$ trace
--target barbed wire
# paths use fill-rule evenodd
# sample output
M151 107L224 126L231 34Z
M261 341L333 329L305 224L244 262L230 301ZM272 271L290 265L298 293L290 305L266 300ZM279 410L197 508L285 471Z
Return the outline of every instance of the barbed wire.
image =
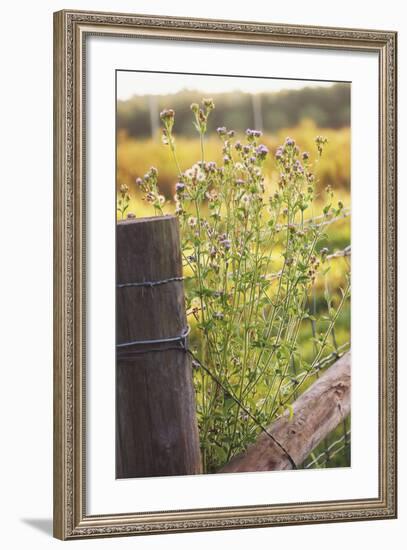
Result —
M338 347L338 350L336 350L331 353L318 362L311 371L303 371L294 376L288 376L292 379L300 379L306 374L309 376L315 374L320 371L334 360L338 360L347 352L350 347L350 341L345 342L345 343Z
M346 433L329 445L326 450L322 451L318 456L314 458L303 466L304 469L308 469L317 464L317 467L320 467L324 465L346 448L350 446L350 440L351 430L347 430ZM344 443L340 447L334 448L342 442Z
M320 215L313 218L308 218L303 221L303 223L298 223L290 224L290 227L301 227L304 225L311 225L315 228L328 226L335 222L344 220L351 215L351 209L347 207L343 209L341 214L332 218L328 218L325 214ZM275 227L280 230L287 228L289 224L277 224ZM325 220L321 222L318 220ZM320 223L314 223L318 221Z

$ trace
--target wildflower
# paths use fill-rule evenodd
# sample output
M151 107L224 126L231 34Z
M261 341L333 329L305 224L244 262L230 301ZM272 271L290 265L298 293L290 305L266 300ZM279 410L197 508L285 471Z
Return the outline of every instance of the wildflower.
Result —
M196 103L192 103L190 107L191 109L194 113L198 113L199 109L199 105Z
M231 160L229 156L225 155L223 159L224 163L225 165L226 163L226 165L230 163Z
M235 148L238 152L239 151L242 149L242 145L240 141L237 141L235 144Z
M172 109L164 109L164 110L160 112L160 117L163 122L169 122L174 120L175 115L175 111Z
M237 179L236 181L235 179L235 183L237 186L241 186L245 184L245 181L242 179Z
M219 136L223 136L226 135L227 131L226 127L218 127L217 130L216 130Z
M279 160L283 157L283 149L281 146L277 148L275 155L276 159Z
M327 138L324 137L319 135L315 139L315 144L316 142L318 152L321 157L323 151L323 147L325 146L328 141Z
M304 170L299 160L296 160L293 166L293 171L296 172L303 173L304 171Z
M215 105L212 98L203 98L202 102L205 107L209 110L213 110L215 107Z
M302 157L304 161L307 161L309 158L309 153L307 152L303 152Z
M231 243L230 239L224 239L220 241L220 244L226 249L224 250L229 250L231 247Z
M213 313L213 318L217 320L222 320L224 318L224 314L220 312L217 311Z
M175 186L175 189L177 193L182 193L185 189L185 184L181 182L177 182Z
M127 219L135 219L136 217L136 216L133 212L129 212L127 215Z
M216 163L212 161L209 162L205 164L205 168L207 172L212 173L216 171Z
M136 185L138 186L142 186L143 184L143 180L139 177L137 177L135 181Z
M165 202L165 197L162 195L158 195L158 201L160 205L163 205Z
M231 241L225 233L219 237L219 243L227 250L229 250L231 246Z
M295 140L289 137L287 137L285 143L286 146L289 147L294 147L295 145Z
M124 195L125 194L128 192L128 186L125 184L121 184L120 187L120 193Z
M188 220L188 224L191 228L196 227L197 223L197 218L191 216Z
M227 135L229 138L233 138L235 134L234 130L229 130L231 131L228 131Z
M210 192L206 192L205 195L209 202L215 201L218 197L218 192L217 194L216 190L211 190Z
M260 159L264 159L267 155L269 151L267 147L264 145L262 144L257 147L256 147L255 151L257 155Z
M246 135L249 141L251 141L262 136L262 132L257 130L247 129L246 131Z

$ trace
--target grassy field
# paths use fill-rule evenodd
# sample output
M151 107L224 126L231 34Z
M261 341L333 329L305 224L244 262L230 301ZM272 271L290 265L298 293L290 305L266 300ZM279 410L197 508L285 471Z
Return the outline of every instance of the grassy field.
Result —
M311 120L304 120L299 126L280 130L276 135L265 134L262 138L262 142L273 152L282 144L287 136L294 138L302 150L314 152L315 148L314 140L317 135L327 136L328 142L324 154L317 166L317 172L320 182L320 188L330 184L338 195L348 200L345 204L349 204L350 176L350 128L345 128L337 130L317 128ZM177 180L177 170L169 155L168 150L162 143L159 135L154 139L137 139L127 136L125 132L119 130L118 135L117 158L117 186L124 184L129 185L131 196L136 196L135 178L142 176L152 165L158 169L160 190L168 199L174 195L174 187ZM193 139L175 135L176 145L179 155L181 170L189 169L200 157L200 142L198 138ZM222 156L219 137L212 133L205 141L206 159L219 162ZM268 160L265 165L265 171L271 189L276 181L277 175L272 160ZM137 208L136 215L143 215L143 209L135 203L133 208Z

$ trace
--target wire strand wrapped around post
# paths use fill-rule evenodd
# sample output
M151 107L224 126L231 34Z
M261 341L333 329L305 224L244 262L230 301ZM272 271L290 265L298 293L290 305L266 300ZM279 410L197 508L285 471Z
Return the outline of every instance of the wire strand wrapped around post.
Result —
M186 320L178 221L174 216L139 219L117 223L116 236L116 478L196 474L201 473L201 459L196 415L195 396L192 378L191 359L184 351L189 330Z

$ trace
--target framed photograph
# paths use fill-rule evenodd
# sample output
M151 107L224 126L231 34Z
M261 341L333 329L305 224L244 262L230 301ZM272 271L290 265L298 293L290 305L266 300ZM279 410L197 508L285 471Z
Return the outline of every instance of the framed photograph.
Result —
M396 32L387 31L313 27L65 10L54 15L54 317L54 535L64 539L396 518Z

